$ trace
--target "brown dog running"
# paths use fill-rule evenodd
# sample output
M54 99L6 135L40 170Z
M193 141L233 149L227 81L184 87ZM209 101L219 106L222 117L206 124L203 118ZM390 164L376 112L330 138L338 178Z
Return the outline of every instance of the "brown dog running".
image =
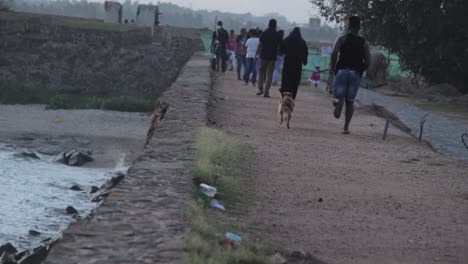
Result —
M278 112L279 123L280 127L283 123L284 119L286 119L285 120L287 124L287 128L290 129L290 122L293 110L294 110L295 103L290 92L283 92L282 95L283 98L280 101ZM283 119L283 114L287 115Z

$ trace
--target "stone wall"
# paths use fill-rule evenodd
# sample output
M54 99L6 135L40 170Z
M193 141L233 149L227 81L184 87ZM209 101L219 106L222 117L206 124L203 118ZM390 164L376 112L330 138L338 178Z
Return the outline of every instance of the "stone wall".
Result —
M201 41L195 37L186 37L176 36L177 29L168 29L157 27L154 32L148 27L136 27L125 30L103 30L85 27L78 27L74 25L100 25L105 23L89 20L73 20L48 16L29 16L19 19L0 19L0 89L15 89L19 87L34 89L45 89L54 91L80 93L99 95L115 94L149 96L157 96L167 88L177 77L182 67L196 50L201 50Z
M112 192L104 203L98 208L93 217L73 224L64 232L63 239L52 249L44 264L51 264L71 264L116 263L132 263L136 264L151 263L182 263L184 254L184 240L190 224L184 218L184 212L193 187L191 172L194 160L193 152L187 150L192 147L192 140L200 128L207 123L207 107L211 83L207 59L194 57L187 63L177 81L159 99L170 106L158 128L153 122L154 135L149 140L142 154L132 166L124 179Z

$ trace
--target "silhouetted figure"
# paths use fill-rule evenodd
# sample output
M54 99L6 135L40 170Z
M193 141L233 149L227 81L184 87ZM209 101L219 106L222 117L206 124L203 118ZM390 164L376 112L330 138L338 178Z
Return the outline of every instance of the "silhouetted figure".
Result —
M295 27L288 37L285 38L281 45L281 51L285 56L284 61L282 81L280 91L281 93L286 92L292 93L292 98L295 99L297 95L298 88L300 84L302 73L302 66L307 65L308 61L308 48L306 43L302 36L299 28Z
M264 94L264 97L270 97L269 92L272 83L273 73L275 68L275 64L277 57L279 47L281 43L282 39L281 35L276 31L277 25L277 21L274 19L270 19L268 27L260 36L260 43L257 52L260 58L259 78L258 83L258 90L257 95L261 95Z
M223 28L223 24L222 21L218 21L217 25L217 29L213 32L212 39L211 48L212 52L216 55L217 69L215 70L219 71L219 67L221 66L221 71L224 72L226 71L226 64L227 58L226 54L228 38L229 37L228 32Z

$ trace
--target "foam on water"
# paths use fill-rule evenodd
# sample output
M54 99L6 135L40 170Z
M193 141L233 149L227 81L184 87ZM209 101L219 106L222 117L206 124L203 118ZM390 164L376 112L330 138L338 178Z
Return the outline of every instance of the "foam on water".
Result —
M96 203L91 202L92 195L88 193L91 186L101 186L113 173L112 169L103 169L76 167L72 167L40 160L20 158L13 155L18 152L13 149L0 146L0 245L9 242L20 250L27 250L39 245L41 240L51 237L58 237L63 230L68 226L72 219L65 211L66 206L72 206L77 209L81 216L86 216L96 207ZM116 170L126 173L128 168L125 164L125 156L121 156L117 162ZM29 230L35 230L41 232L41 236L33 237L28 235ZM73 191L68 188L75 184L81 186L84 191Z

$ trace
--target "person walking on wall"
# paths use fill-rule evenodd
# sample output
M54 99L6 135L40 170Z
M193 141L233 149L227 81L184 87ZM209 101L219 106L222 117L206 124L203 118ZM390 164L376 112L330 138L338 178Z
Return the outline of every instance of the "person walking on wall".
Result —
M275 64L278 52L282 39L279 33L276 31L277 27L277 22L275 19L271 19L269 22L268 28L263 32L260 38L260 42L259 46L257 50L257 55L259 55L260 59L259 77L258 84L258 90L257 95L264 95L264 97L270 97L269 92L272 83L273 73L275 68Z
M245 42L246 54L246 67L245 71L244 76L245 85L248 85L249 81L250 79L255 87L257 74L256 63L256 52L258 48L259 43L259 39L257 35L259 33L255 30L253 29L249 31L247 41ZM249 78L252 73L252 79Z
M299 28L295 27L288 37L285 38L281 45L281 52L285 55L285 59L283 68L281 88L279 89L281 94L284 92L288 92L292 93L292 97L295 101L296 98L301 79L302 73L302 66L307 65L308 61L308 48L306 43L302 36Z
M335 74L335 78L333 83L334 111L334 117L339 119L342 113L343 104L346 104L344 134L350 134L349 127L354 111L354 101L357 95L361 82L362 76L370 64L370 48L365 38L361 37L359 33L361 26L361 19L356 16L351 16L348 22L348 32L337 39L333 49L329 68L330 74Z
M281 53L281 49L279 53L278 53L275 65L275 69L273 75L272 81L272 85L275 86L278 84L279 74L283 66L284 60L284 54ZM284 37L284 32L283 30L279 30L278 32L283 40Z
M228 38L228 32L223 28L223 24L222 21L218 21L217 24L217 28L213 33L211 47L212 52L216 55L217 69L215 70L219 71L219 68L221 64L221 71L224 72L226 71L226 66L227 56L226 54Z
M237 62L237 76L238 80L242 80L241 75L242 66L244 66L244 71L245 73L246 63L246 49L244 45L246 41L247 33L245 28L242 28L240 32L240 33L236 39L236 50L235 54Z

